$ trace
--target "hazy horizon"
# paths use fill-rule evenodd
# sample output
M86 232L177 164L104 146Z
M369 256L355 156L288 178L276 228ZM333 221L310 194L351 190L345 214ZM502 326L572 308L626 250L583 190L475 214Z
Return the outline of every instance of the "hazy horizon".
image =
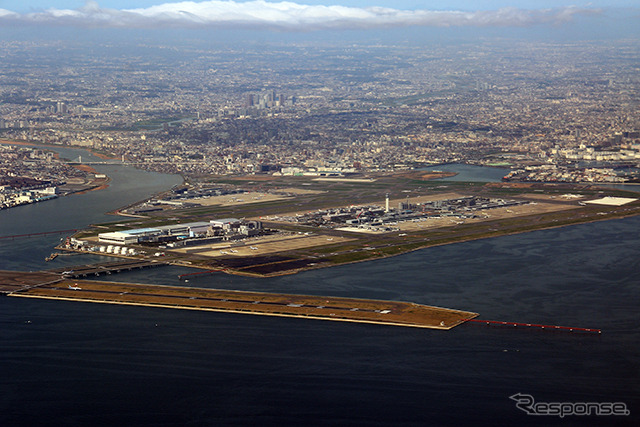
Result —
M614 2L591 2L584 6L561 2L502 1L452 2L445 7L435 2L400 1L389 7L373 1L344 0L325 3L313 0L296 2L236 1L168 2L148 0L135 2L135 7L116 0L96 2L58 1L51 3L33 0L22 3L8 2L0 3L0 40L10 41L48 39L72 39L112 41L150 38L158 40L219 38L223 41L289 41L382 42L420 44L435 41L475 40L479 38L504 38L563 41L637 38L640 34L640 9L633 2L622 0Z

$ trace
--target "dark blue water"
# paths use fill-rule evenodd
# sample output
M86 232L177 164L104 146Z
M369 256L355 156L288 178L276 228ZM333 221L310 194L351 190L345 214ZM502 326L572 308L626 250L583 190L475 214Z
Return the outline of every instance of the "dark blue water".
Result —
M210 425L443 425L637 425L640 408L640 330L638 310L640 299L640 218L629 218L426 249L394 258L261 280L220 274L190 279L190 286L403 300L475 311L488 319L602 328L602 335L466 325L447 332L417 329L244 315L0 297L0 425L133 425L137 426ZM103 206L72 212L55 212L85 203L79 195L62 207L43 202L40 214L30 213L33 225L11 210L0 212L0 235L41 226L46 229L82 226L132 196L130 186L171 186L176 178L116 168L110 197L104 192ZM631 417L533 417L517 409L509 397L516 393L532 394L540 402L626 402ZM0 243L1 268L40 269L45 264L37 250L29 252L30 245L48 254L49 237ZM114 280L176 285L183 269L167 267L110 276Z

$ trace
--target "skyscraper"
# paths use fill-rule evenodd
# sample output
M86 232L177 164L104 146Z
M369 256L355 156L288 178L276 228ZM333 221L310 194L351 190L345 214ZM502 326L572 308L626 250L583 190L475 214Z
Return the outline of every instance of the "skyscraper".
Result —
M56 113L61 114L66 114L68 111L68 107L67 107L66 103L62 102L63 101L58 101L56 105Z

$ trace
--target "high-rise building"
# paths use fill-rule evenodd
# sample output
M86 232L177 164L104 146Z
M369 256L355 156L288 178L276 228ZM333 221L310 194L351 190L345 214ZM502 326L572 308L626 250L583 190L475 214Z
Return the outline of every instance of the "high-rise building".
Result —
M275 107L293 106L295 102L295 97L291 97L287 98L285 95L277 94L275 90L270 90L257 94L247 94L244 103L246 108L255 107L259 109L265 109Z
M61 114L66 114L68 111L68 107L67 107L66 103L62 102L63 101L58 101L56 105L56 113Z

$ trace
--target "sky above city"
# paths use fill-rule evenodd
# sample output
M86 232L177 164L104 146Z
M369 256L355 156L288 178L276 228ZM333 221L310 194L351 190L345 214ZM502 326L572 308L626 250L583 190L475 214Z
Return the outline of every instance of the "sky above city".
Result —
M509 26L518 27L553 24L561 25L583 15L601 15L604 8L637 6L637 1L623 0L603 0L577 5L561 0L504 0L450 1L446 2L432 1L399 0L391 4L375 0L336 0L264 1L217 0L170 2L159 0L142 0L134 1L112 0L91 1L65 0L52 1L42 0L0 0L0 22L4 24L35 24L39 25L129 28L178 27L215 27L234 26L292 31L304 31L330 29L359 29L413 26L440 27L489 26Z
M636 35L640 26L640 7L637 0L597 0L581 3L563 0L477 0L473 1L453 0L398 0L393 2L374 0L298 0L294 1L236 0L216 0L169 2L161 0L88 0L0 0L0 29L32 27L98 29L227 29L294 33L325 32L335 30L376 30L409 28L438 29L452 28L463 29L546 29L571 28L571 31L587 33L598 28L624 36Z
M397 0L393 2L381 0L296 0L291 3L311 5L323 5L327 6L334 5L359 8L376 7L389 7L408 10L462 10L466 11L475 10L490 10L508 7L530 9L554 8L571 6L600 8L611 7L638 7L638 0L595 0L587 1L565 0L450 0L446 1L438 0ZM0 8L20 12L25 12L50 9L78 9L85 5L86 0L0 0ZM175 1L149 0L98 0L101 7L112 9L128 9L145 8L166 3L180 3ZM194 3L202 3L201 0ZM277 3L275 0L270 3ZM247 1L237 1L243 3Z

